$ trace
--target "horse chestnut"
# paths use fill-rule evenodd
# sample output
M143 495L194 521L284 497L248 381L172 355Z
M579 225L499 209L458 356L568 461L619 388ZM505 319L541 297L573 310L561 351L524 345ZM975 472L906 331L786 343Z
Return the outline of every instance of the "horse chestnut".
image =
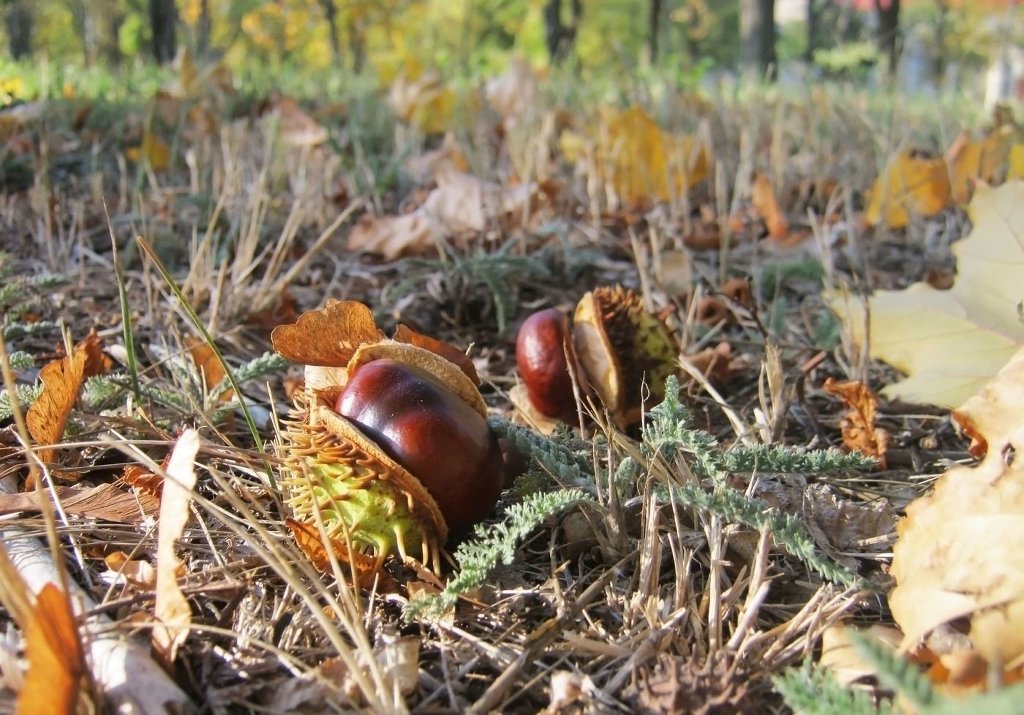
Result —
M436 502L451 531L457 533L466 531L489 514L497 500L503 485L503 458L497 438L489 429L483 416L433 375L418 367L391 359L378 359L359 366L338 396L335 411L349 419L387 454L417 478Z
M554 418L565 418L572 415L576 408L571 375L567 364L571 348L568 318L559 310L551 308L532 313L523 323L517 335L516 346L516 361L531 403L543 415Z

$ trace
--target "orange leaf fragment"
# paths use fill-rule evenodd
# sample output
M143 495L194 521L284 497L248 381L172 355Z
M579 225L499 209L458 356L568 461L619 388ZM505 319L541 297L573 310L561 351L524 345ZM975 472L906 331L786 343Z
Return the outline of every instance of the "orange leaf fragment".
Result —
M754 179L751 189L751 201L754 207L764 220L770 238L780 240L786 237L789 231L789 223L780 208L775 192L767 175L760 173Z
M989 184L997 180L1010 155L1010 146L1016 132L1012 125L1004 125L994 129L978 140L971 139L969 132L962 131L947 150L946 155L951 179L952 199L960 206L968 203L974 182L980 180Z
M823 389L830 394L840 397L849 409L841 421L843 444L847 450L859 452L878 460L880 468L884 468L890 436L886 430L875 426L875 422L878 398L862 381L853 380L840 382L829 376L823 385Z
M479 385L480 381L474 364L465 352L448 343L417 332L403 324L398 324L393 337L395 341L407 343L427 350L443 357L457 366L472 380L475 385Z
M385 335L377 328L372 312L367 306L356 301L340 301L316 310L308 311L302 314L295 323L277 326L272 332L271 339L274 350L291 361L303 364L330 367L344 367L361 344L379 342Z
M17 703L17 715L34 715L38 713L71 714L76 712L82 677L85 672L84 656L74 614L66 594L53 583L48 583L42 588L30 613L30 621L24 624L28 669Z
M85 379L103 372L109 367L109 359L103 354L99 337L94 331L76 346L72 354L49 363L42 368L40 375L43 391L27 412L26 419L29 433L36 442L43 445L57 444L62 438L67 421ZM45 462L53 462L56 451L52 446L38 450L39 457Z
M1016 429L1024 415L1024 348L1016 352L1002 369L977 393L952 413L953 417L972 441L969 451L975 458L981 458L988 452L990 442L999 445L1007 443L1011 432Z
M227 375L220 360L211 346L204 341L188 335L185 339L185 344L202 378L204 386L209 393L220 385ZM228 400L233 396L233 390L227 389L216 395L210 395L222 403Z

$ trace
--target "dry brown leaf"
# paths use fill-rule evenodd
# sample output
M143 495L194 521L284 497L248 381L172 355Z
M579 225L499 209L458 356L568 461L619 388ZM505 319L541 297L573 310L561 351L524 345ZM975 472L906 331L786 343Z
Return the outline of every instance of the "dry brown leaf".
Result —
M517 57L504 73L488 80L485 85L484 92L489 103L503 119L503 124L507 127L514 125L519 119L531 111L537 111L541 99L537 74L526 60Z
M159 504L154 497L144 494L136 496L123 491L111 484L102 484L88 489L80 489L60 486L55 489L63 511L68 514L81 517L126 524L138 524L148 516L155 515ZM50 499L49 492L41 494L33 491L14 494L0 493L0 514L8 514L25 511L33 512L41 510L40 499Z
M436 149L409 157L404 163L404 171L414 183L421 184L427 184L441 174L448 171L466 172L470 169L468 159L464 150L454 135L450 132L445 135L441 145Z
M912 216L932 217L952 204L950 177L946 161L941 158L923 158L911 152L903 151L891 157L883 175L876 179L869 192L869 199L865 214L868 225L883 224L891 228L900 228L908 225Z
M327 130L302 109L294 97L282 96L277 99L270 114L278 123L278 128L282 140L286 145L294 147L315 147L327 141L329 134Z
M378 253L386 260L393 260L402 255L422 253L436 248L438 240L448 236L482 232L492 223L502 220L516 226L527 216L543 194L542 187L537 183L501 185L463 172L448 169L440 171L437 177L438 186L429 193L423 204L410 213L398 216L364 217L349 234L348 245L351 250Z
M157 574L156 569L147 561L143 559L132 559L125 552L118 550L104 557L104 563L110 571L124 578L130 585L143 590L156 589Z
M780 240L786 238L789 232L789 223L779 205L775 192L767 175L760 173L754 179L751 189L751 202L764 221L768 231L769 238Z
M223 366L212 347L203 340L189 336L183 340L202 378L204 387L208 393L220 385L226 376ZM223 391L218 395L210 395L221 402L230 400L234 390L228 389Z
M437 354L455 364L472 380L475 385L479 385L480 381L474 363L465 352L448 343L417 332L403 324L398 324L393 337L395 341L411 344Z
M147 127L144 132L140 146L128 148L125 153L128 159L136 163L144 161L155 171L162 171L168 169L171 163L171 150L167 143L153 132L151 128Z
M842 418L841 423L843 446L849 451L856 451L879 460L879 468L884 469L886 465L886 454L890 438L889 432L875 425L878 398L863 382L855 380L839 382L830 376L822 386L827 393L840 397L849 410Z
M886 500L876 500L869 502L861 502L841 497L828 484L810 484L801 491L801 511L817 544L839 558L846 558L835 552L876 553L887 550L890 542L883 537L893 536L897 521L896 512ZM856 562L849 564L852 568L856 568Z
M189 519L192 491L196 483L195 462L201 443L198 433L189 428L179 437L171 454L160 507L158 530L154 616L156 622L152 632L151 640L155 654L160 658L167 669L171 671L178 649L187 636L191 620L191 609L178 584L178 574L181 564L176 553L176 542L180 538Z
M66 594L56 584L50 583L42 588L32 609L30 622L24 625L28 668L18 699L16 711L18 715L33 715L47 713L72 715L76 712L83 675L86 671L83 651L74 614Z
M372 313L367 306L356 301L340 301L316 310L308 311L302 314L295 323L277 326L272 332L271 339L274 350L291 361L306 365L333 367L344 367L361 344L378 342L385 336L377 327Z
M154 473L138 465L129 464L124 467L121 478L124 483L138 490L143 494L152 496L158 499L162 495L163 483L164 480L162 476Z
M822 634L821 655L817 664L830 671L840 685L846 687L863 679L877 676L877 669L865 660L851 638L851 634L855 633L875 641L884 643L893 648L898 646L902 635L898 630L887 626L875 625L863 628L853 627L840 622L827 628Z
M974 400L970 400L957 412L974 427L987 445L986 457L977 467L953 467L937 481L934 492L911 502L899 526L891 570L897 584L888 597L893 616L905 635L904 647L910 648L935 631L951 626L966 637L966 644L958 651L973 650L990 665L1014 671L1024 666L1024 548L1024 470L1024 422L1019 411L1012 410L1013 400L1001 401L1002 392L1020 393L1023 385L1019 355ZM953 658L956 648L945 654ZM992 413L987 415L991 400Z
M103 354L100 339L94 330L77 345L71 355L51 362L44 366L40 372L40 379L43 389L39 397L29 408L26 418L28 430L33 440L42 445L52 445L61 442L67 421L85 378L102 373L109 367L109 359ZM44 447L36 452L43 462L53 462L56 451L53 447ZM27 484L26 488L33 488L33 484Z

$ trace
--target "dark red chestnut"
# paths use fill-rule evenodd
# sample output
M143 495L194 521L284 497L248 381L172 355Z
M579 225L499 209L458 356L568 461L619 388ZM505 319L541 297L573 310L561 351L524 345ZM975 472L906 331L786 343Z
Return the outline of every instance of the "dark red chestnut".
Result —
M516 344L516 362L531 403L543 415L554 418L566 418L572 415L576 409L572 381L568 367L567 350L571 349L568 317L559 310L552 308L535 312L524 321L518 332Z
M350 420L386 453L418 479L437 503L452 533L464 532L487 516L495 505L504 482L502 453L497 439L481 414L433 375L418 367L391 359L377 359L358 367L337 400L336 411Z

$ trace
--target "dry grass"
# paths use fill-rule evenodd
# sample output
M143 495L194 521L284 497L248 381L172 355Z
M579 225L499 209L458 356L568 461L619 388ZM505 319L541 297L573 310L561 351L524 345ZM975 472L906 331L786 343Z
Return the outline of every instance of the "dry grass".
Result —
M863 98L821 88L793 100L767 93L694 105L679 116L669 98L654 106L663 119L703 131L715 150L714 177L687 196L644 216L617 211L596 177L573 173L552 155L555 115L542 112L497 147L484 127L464 128L473 164L493 176L538 176L563 181L562 193L534 230L493 230L430 257L387 264L346 249L343 236L363 208L396 210L408 186L373 183L401 158L361 142L371 128L333 125L335 144L300 150L281 146L271 124L249 118L223 123L215 133L182 137L173 170L158 172L130 165L117 138L100 134L62 154L39 153L59 129L75 136L56 107L50 123L26 130L37 143L35 183L0 200L0 220L10 276L64 273L65 288L37 295L30 311L4 306L8 321L55 320L71 341L96 328L115 357L137 361L139 390L134 392L125 368L120 390L76 409L55 465L42 465L48 486L72 473L82 486L116 480L127 463L157 471L183 426L197 426L203 437L192 522L180 544L193 623L172 675L203 712L316 712L357 709L369 712L784 712L768 677L814 653L821 632L840 617L886 622L884 599L861 586L884 589L884 550L841 554L866 580L854 588L831 584L780 550L771 535L659 497L659 487L695 481L686 453L670 459L643 451L638 436L598 427L574 443L593 467L595 501L543 526L521 545L514 560L437 622L408 622L401 607L427 577L391 564L371 590L354 589L343 563L327 574L316 573L291 540L276 483L275 424L289 408L284 382L295 370L260 375L241 386L259 438L254 439L240 411L220 404L191 358L185 339L200 337L186 303L235 371L269 350L268 328L331 297L364 300L384 325L402 322L472 350L494 414L509 415L507 392L515 383L512 343L516 323L533 307L570 305L590 286L619 282L638 287L654 309L672 309L674 325L694 349L727 340L738 357L733 381L716 389L700 379L689 383L687 398L699 425L726 445L764 443L822 447L837 444L840 406L818 388L829 374L885 385L892 373L852 349L817 297L821 285L903 286L946 257L942 245L925 244L923 223L904 236L868 235L853 221L859 198L892 147L949 133L949 127L902 113L898 102L876 114ZM757 303L753 312L733 305L735 320L701 327L659 257L677 248L704 206L723 223L744 200L754 170L768 172L778 186L795 188L825 178L836 180L836 192L792 217L819 236L799 249L781 249L736 235L718 251L689 251L697 295L714 291L724 276L750 276ZM57 513L63 566L120 633L147 636L152 623L152 586L108 571L104 557L121 550L132 559L152 559L157 543L152 517L120 525ZM945 460L965 457L946 416L883 404L881 421L895 436L887 471L832 475L822 481L853 501L889 500L897 509L922 490ZM31 459L17 430L8 422L0 432L0 474L16 489ZM811 477L737 476L736 488L788 496L795 515ZM30 352L39 367L61 350L62 332L52 329L8 340L7 349ZM16 512L0 523L4 540L46 533L41 516ZM16 638L0 644L6 699L14 696ZM134 344L126 347L114 263L120 261ZM609 478L627 457L639 466L626 486ZM186 305L155 267L165 264ZM525 482L505 495L506 505L531 488ZM134 235L143 234L153 253L139 252ZM37 372L29 368L15 378L31 384ZM498 331L500 311L507 311L508 329ZM53 156L74 167L62 176Z

